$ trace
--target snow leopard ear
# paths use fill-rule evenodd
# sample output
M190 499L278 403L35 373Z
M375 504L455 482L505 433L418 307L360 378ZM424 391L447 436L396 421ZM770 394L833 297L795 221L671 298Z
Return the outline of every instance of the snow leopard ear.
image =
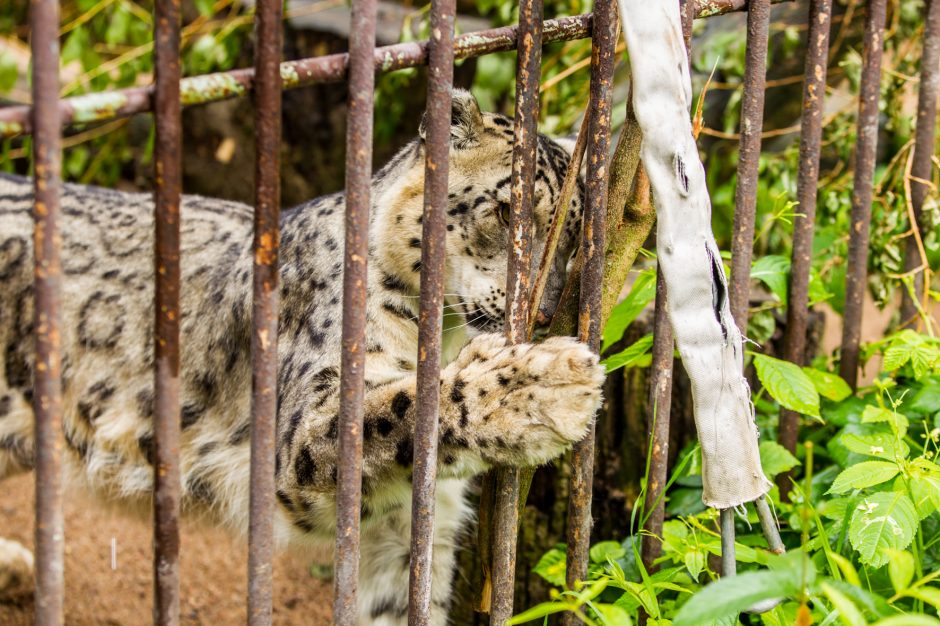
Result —
M483 118L478 104L474 96L468 91L460 89L454 89L452 95L450 136L452 144L457 148L466 148L477 144L483 127ZM427 129L427 111L422 117L419 129L419 134L422 141L426 141Z

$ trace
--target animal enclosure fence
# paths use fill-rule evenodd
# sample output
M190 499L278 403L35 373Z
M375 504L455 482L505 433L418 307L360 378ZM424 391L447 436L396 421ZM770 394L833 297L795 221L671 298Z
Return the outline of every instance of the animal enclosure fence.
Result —
M60 265L58 224L62 127L152 111L155 117L155 292L154 624L179 624L180 253L181 107L254 94L257 144L254 247L248 620L253 626L271 624L277 355L280 90L348 80L345 237L334 622L345 626L356 623L362 454L366 282L375 74L428 64L427 145L422 242L409 623L428 623L438 418L451 89L454 60L518 49L510 227L513 233L530 233L541 49L547 43L592 37L584 235L585 266L582 276L578 337L598 351L613 77L618 17L614 1L597 1L593 14L543 20L541 0L520 0L519 25L454 36L455 0L432 0L430 40L375 47L376 0L353 0L349 52L281 63L282 0L257 1L255 67L180 79L180 0L156 0L154 86L58 99L58 3L54 0L32 0L33 104L0 108L0 138L32 133L35 168L35 267L36 335L34 401L36 425L36 622L41 626L62 625L64 588L61 452L63 442L59 332ZM731 304L738 326L746 328L749 275L755 216L771 0L681 0L686 46L690 45L692 20L748 9L748 31L732 256ZM795 218L784 357L798 363L803 356L832 0L809 0L797 195L801 214ZM878 93L886 0L872 0L867 4L841 374L854 388L856 380L878 122ZM658 420L650 416L651 448L647 532L661 536L667 456L673 339L665 317L665 286L657 280L652 389ZM913 220L918 220L929 181L940 76L940 0L931 0L927 11L913 168ZM491 622L502 625L511 615L520 471L496 470ZM586 576L590 525L593 434L574 448L568 523L568 584ZM509 255L506 333L511 342L526 341L532 311L530 305L531 240L518 234ZM780 440L791 452L796 446L797 414L783 413ZM724 574L734 572L733 534L723 533ZM643 561L651 568L661 546L647 536L643 542ZM907 269L918 271L917 248L908 247ZM731 520L730 511L723 511L722 528Z

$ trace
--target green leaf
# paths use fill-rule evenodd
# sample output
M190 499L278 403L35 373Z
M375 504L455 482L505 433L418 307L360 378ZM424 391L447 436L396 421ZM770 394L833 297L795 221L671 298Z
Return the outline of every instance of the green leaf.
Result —
M626 329L639 315L643 310L655 297L655 269L642 271L633 284L627 297L613 308L602 332L602 343L601 352L605 351L609 346L621 339Z
M863 608L876 618L888 617L896 614L896 610L881 596L867 590L858 583L854 585L846 581L828 580L828 584L837 589L852 600L856 605Z
M632 622L629 615L625 609L619 606L610 604L596 604L593 607L602 619L602 623L608 626L632 626Z
M788 278L790 267L790 260L786 257L778 255L766 255L753 262L750 275L752 279L761 280L782 303L787 303Z
M821 585L822 590L839 612L839 617L845 626L867 626L867 622L859 610L849 597L845 595L827 582L823 582Z
M871 625L873 626L940 626L940 620L923 614L904 614L900 615L896 615L882 619Z
M845 431L839 438L840 442L848 449L853 452L864 455L887 459L905 459L909 453L909 448L903 440L898 440L893 434L881 432L863 435Z
M834 294L827 290L825 284L821 278L818 271L814 268L811 272L809 286L809 300L808 304L811 306L828 300L833 298Z
M89 40L87 28L76 28L67 37L61 49L60 63L64 66L81 59L83 50L92 44Z
M778 474L788 471L800 463L788 450L779 444L773 441L761 441L759 448L761 463L764 474L771 479Z
M568 609L570 604L561 602L546 602L535 606L513 617L506 622L507 626L522 624L550 615L564 611Z
M865 461L849 467L838 475L828 493L842 494L852 489L860 489L880 484L892 479L899 473L900 469L896 463L884 461Z
M852 391L848 384L838 375L813 368L804 367L803 370L811 380L820 395L830 400L840 402L852 395Z
M904 595L918 599L940 610L940 588L925 586L910 588L905 591Z
M849 529L849 539L852 545L859 554L862 562L877 568L888 563L888 556L884 548L905 549L911 542L918 523L917 512L913 503L907 495L899 492L879 492L864 498L853 513Z
M794 411L815 417L820 417L819 411L820 405L819 395L813 383L800 367L792 363L764 355L755 354L754 362L758 377L769 394L783 406Z
M649 365L651 358L649 352L653 342L653 338L652 334L647 334L642 337L623 351L606 358L600 363L606 367L608 373L616 370L622 367L645 367Z
M906 409L918 413L930 414L940 411L940 378L936 377L929 377L920 381L923 385L921 389L911 398L910 402L905 404Z
M109 44L121 44L126 45L128 37L128 32L132 17L129 11L122 6L118 6L110 16L108 23L108 27L105 33L105 41Z
M911 355L914 350L913 346L902 343L895 343L885 350L882 363L882 370L890 372L896 370L904 365L911 357Z
M566 567L566 555L565 551L556 547L545 553L533 569L533 572L540 576L550 584L557 587L562 587L565 585Z
M909 587L915 572L915 563L913 555L906 551L894 550L888 549L887 552L890 558L888 565L889 576L893 587L897 593L900 593Z
M625 550L619 542L613 541L604 541L598 543L591 547L589 553L590 561L594 563L601 563L606 564L608 557L615 559L619 558L625 554Z
M194 0L194 3L197 10L202 16L209 16L214 12L212 11L215 1L216 0Z
M757 602L774 598L795 596L799 589L799 570L763 570L754 572L747 572L732 577L722 578L710 584L690 598L680 609L673 622L673 626L699 626L710 621L732 617Z
M682 516L694 515L703 512L707 508L702 501L702 496L703 492L702 488L695 488L681 487L670 490L666 506L666 511L668 516Z
M885 422L891 424L900 432L902 436L906 433L909 423L907 417L900 413L884 408L872 405L865 406L861 419L862 423L876 423Z
M704 569L706 564L706 558L704 553L699 550L691 550L685 554L684 561L686 568L693 579L698 579L699 576Z
M938 359L938 355L935 350L929 349L915 349L911 354L911 364L914 371L914 376L916 380L920 380L936 366Z
M860 586L861 584L857 571L851 561L838 553L834 553L830 556L836 564L848 583L855 586Z
M14 55L4 50L0 50L0 94L4 94L10 91L16 84L19 74L18 65Z
M922 520L935 512L940 512L940 466L922 457L914 460L910 467L910 486L915 505Z

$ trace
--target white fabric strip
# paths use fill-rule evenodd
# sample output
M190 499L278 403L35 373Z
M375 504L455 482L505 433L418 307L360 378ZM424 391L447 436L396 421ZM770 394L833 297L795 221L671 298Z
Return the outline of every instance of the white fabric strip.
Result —
M732 318L728 303L726 278L711 228L711 209L704 171L692 134L690 117L691 85L677 0L619 0L622 26L631 61L635 113L644 136L641 157L651 183L657 214L657 251L669 295L669 314L681 358L692 384L695 421L702 450L705 505L721 509L735 507L758 498L772 487L761 469L758 447L758 432L754 422L749 387L743 375L742 336Z

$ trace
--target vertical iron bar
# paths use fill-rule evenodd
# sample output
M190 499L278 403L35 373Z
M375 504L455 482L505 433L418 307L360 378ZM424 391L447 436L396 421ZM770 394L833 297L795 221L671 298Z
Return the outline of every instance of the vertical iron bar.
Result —
M916 225L922 226L922 210L932 177L932 165L931 160L935 150L935 134L938 106L938 91L940 87L940 6L940 0L930 0L927 9L921 61L921 68L914 150L910 181L911 201L914 217L912 227ZM921 265L922 261L916 238L912 236L907 238L904 272L913 272ZM902 291L901 323L909 324L913 322L917 313L916 305L906 290ZM914 273L914 294L923 294L924 271Z
M881 65L886 9L886 0L870 0L867 6L862 72L859 97L859 111L857 123L857 137L848 251L840 370L840 374L854 390L857 382L863 299L866 286L869 237L873 183L877 146Z
M776 517L768 504L766 495L761 495L755 502L755 506L762 529L763 535L767 539L770 550L777 554L783 554L786 550L779 533Z
M373 56L375 46L376 0L355 0L352 6L349 48L350 58L348 96L346 160L346 203L342 351L340 391L339 462L337 497L337 526L334 568L334 625L353 626L358 622L357 600L360 542L363 401L364 395L368 241L369 216L371 196L374 79Z
M787 321L784 336L783 356L787 361L803 365L808 311L808 290L811 267L822 129L822 119L827 76L827 65L831 19L831 0L811 0L809 8L807 46L804 77L799 165L797 187L798 215L794 218L792 256L788 295ZM800 414L783 408L780 415L779 442L792 453L796 451ZM786 498L790 489L792 474L788 472L778 476L777 482L782 498Z
M256 142L252 325L251 347L252 374L249 546L248 565L248 623L252 626L269 626L272 618L273 546L273 520L275 485L275 447L277 400L279 279L278 273L279 219L280 208L279 153L281 134L281 79L280 75L282 0L258 0L255 17L256 37L254 97Z
M770 0L751 0L748 5L746 54L740 127L740 138L732 238L731 279L729 302L732 314L741 332L746 334L749 302L750 270L755 224L758 170L761 147L770 9Z
M657 268L653 334L654 338L650 371L650 402L648 420L648 435L651 439L650 450L649 475L647 479L644 509L647 519L641 545L642 561L648 573L656 570L655 562L661 554L661 541L665 510L664 488L667 480L674 356L674 337L668 317L668 297L663 273ZM684 42L687 50L687 59L691 73L691 40L694 3L690 0L679 0ZM640 622L645 623L647 616L642 612Z
M35 354L33 407L35 420L36 471L35 584L35 617L37 626L54 626L63 624L64 577L61 454L63 437L62 422L60 331L61 273L59 228L61 176L61 152L59 94L59 8L57 0L33 0L30 10L33 100L32 119L34 134L34 234Z
M511 344L526 342L530 310L529 304L531 271L532 215L534 196L534 173L538 142L539 90L542 50L543 0L520 0L519 10L512 174L510 194L512 246L508 261L506 297L506 335ZM498 468L496 472L496 499L494 515L491 624L501 626L512 616L519 516L520 470L516 468Z
M426 150L420 289L419 330L414 448L411 553L409 591L409 626L423 626L429 622L431 601L433 525L435 498L439 411L439 388L442 330L446 221L445 212L447 208L452 87L453 81L455 0L432 0L430 23Z
M736 575L735 529L734 516L734 509L721 509L719 514L720 526L721 550L721 577L730 577Z
M601 328L601 302L603 285L610 143L613 75L616 57L615 48L619 34L616 4L613 0L595 3L592 39L592 67L590 87L591 110L587 122L589 126L587 154L586 206L582 231L581 249L584 259L580 288L578 337L595 352L599 352ZM566 586L573 590L576 582L586 580L592 520L591 515L594 456L594 425L593 420L587 436L573 447L566 537L568 547L566 561ZM572 613L566 613L562 622L568 626L576 624L580 620Z
M180 419L179 382L180 252L181 134L180 88L180 0L159 0L155 5L155 82L154 105L156 132L154 151L155 177L155 380L154 421L155 460L154 465L154 623L163 626L179 625L179 537L180 481L179 458Z

